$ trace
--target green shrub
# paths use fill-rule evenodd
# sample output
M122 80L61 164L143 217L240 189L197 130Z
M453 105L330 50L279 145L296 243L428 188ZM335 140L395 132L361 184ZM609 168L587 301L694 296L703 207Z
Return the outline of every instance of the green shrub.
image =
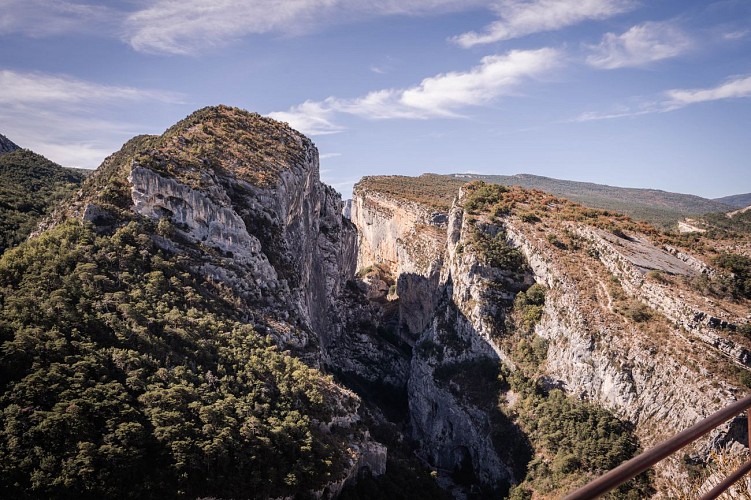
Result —
M159 251L148 232L148 226L133 222L109 236L97 236L90 227L72 221L6 252L0 260L0 451L0 496L7 498L116 498L199 497L284 496L319 487L342 468L342 445L336 437L322 432L318 421L329 421L336 406L336 391L331 381L289 354L279 351L271 340L237 318L231 297L194 274L183 256Z
M742 255L725 253L717 257L714 262L716 266L732 273L731 282L731 293L736 298L751 298L751 258Z
M514 301L514 309L515 315L518 319L518 326L525 332L530 332L539 321L542 316L545 300L545 289L542 285L535 283L525 292L523 291L518 293Z
M516 270L523 270L527 268L526 260L522 253L517 249L509 245L505 231L500 230L494 235L489 234L476 226L471 243L489 266L503 269Z
M520 217L523 222L535 224L534 223L542 222L541 221L540 217L533 213L525 213L520 215Z
M503 193L508 191L507 187L497 184L489 184L479 181L475 181L465 186L467 193L464 200L464 209L470 213L476 213L490 209L494 205L501 202Z
M621 314L635 322L640 323L648 321L653 317L653 313L649 307L637 299L632 299L621 306L617 307L617 311Z

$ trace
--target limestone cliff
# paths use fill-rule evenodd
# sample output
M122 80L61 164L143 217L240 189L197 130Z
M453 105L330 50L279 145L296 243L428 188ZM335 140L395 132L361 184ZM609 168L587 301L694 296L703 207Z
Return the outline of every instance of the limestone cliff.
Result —
M382 262L394 273L403 318L402 326L408 337L419 337L412 357L409 377L409 403L413 437L417 438L422 456L438 469L457 470L470 463L480 483L518 482L508 450L513 444L491 439L496 423L489 408L461 396L471 389L445 378L447 371L469 367L472 360L496 359L515 370L508 340L508 318L515 295L537 281L547 289L544 309L534 333L548 341L547 355L543 365L545 384L607 408L633 424L644 445L651 445L685 428L742 395L733 365L748 366L748 341L731 332L747 322L748 303L706 298L692 290L689 280L717 273L706 261L674 246L654 241L653 229L631 224L628 234L621 229L603 230L598 221L582 222L573 204L536 192L516 191L494 209L497 215L485 215L465 209L463 197L438 219L447 221L445 237L427 223L434 217L429 206L405 201L408 197L375 187L366 178L355 190L352 215L360 237L359 266ZM500 237L523 254L526 263L491 264L479 248L477 232L488 238ZM421 306L416 307L412 288L417 276L423 285ZM731 423L713 435L712 442L721 442ZM409 239L422 244L404 245Z

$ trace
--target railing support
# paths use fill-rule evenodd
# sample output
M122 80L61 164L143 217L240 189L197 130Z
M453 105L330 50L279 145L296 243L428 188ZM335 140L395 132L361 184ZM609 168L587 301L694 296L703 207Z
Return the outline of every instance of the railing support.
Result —
M733 403L673 437L624 463L581 488L566 496L563 500L583 500L596 498L601 495L622 484L648 469L658 462L708 433L716 427L733 417L746 410L751 410L751 394ZM751 423L751 413L747 413L747 419ZM751 445L751 429L749 435L749 441Z

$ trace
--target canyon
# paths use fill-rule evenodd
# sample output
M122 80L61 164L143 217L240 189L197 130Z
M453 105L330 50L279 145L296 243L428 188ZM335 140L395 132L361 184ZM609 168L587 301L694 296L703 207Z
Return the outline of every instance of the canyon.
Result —
M751 365L751 341L741 333L751 321L748 298L707 297L693 283L715 280L723 274L706 256L681 246L647 224L584 207L539 191L439 178L367 177L357 184L347 210L338 193L320 181L317 149L309 139L278 122L233 108L219 107L202 109L157 138L140 136L106 161L76 195L43 222L35 238L77 220L105 239L135 221L154 247L200 284L202 292L232 305L231 317L271 340L281 354L300 360L321 378L323 412L304 404L296 410L313 414L314 439L329 442L339 456L325 478L312 479L305 492L319 499L351 494L360 485L386 480L396 467L412 467L456 498L529 493L553 498L603 471L600 465L559 467L567 453L554 450L529 426L552 401L601 416L623 431L623 449L631 453L658 443L744 395L743 379ZM689 452L698 464L716 450L745 440L743 422L734 419ZM679 460L662 465L641 492L657 493L686 474ZM292 498L296 488L271 484L267 495ZM559 485L545 485L542 471L561 473Z

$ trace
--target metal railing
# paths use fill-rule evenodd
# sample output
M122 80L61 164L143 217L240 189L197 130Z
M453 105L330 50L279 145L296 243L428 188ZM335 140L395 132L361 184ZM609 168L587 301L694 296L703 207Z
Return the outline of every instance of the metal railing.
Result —
M678 434L672 438L650 449L628 461L566 496L563 500L579 500L592 499L604 494L650 468L656 463L669 456L708 433L721 424L747 410L747 419L749 426L749 446L751 450L751 395L748 395ZM716 498L751 470L751 459L703 496L700 500L708 500Z

